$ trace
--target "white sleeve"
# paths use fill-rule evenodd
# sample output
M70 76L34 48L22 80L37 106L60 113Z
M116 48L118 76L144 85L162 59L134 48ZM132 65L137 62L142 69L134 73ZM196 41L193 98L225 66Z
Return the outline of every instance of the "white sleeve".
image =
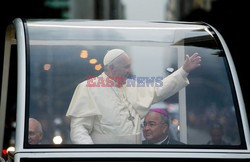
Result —
M94 119L93 117L86 117L82 118L78 117L71 117L71 121L70 128L71 126L70 135L71 141L75 144L93 144L93 141L91 137L90 136L91 131L92 131Z
M133 107L140 116L141 118L145 118L144 117L148 111L148 108L153 104L166 99L167 98L173 95L183 88L189 84L189 81L187 77L188 73L184 71L185 70L181 67L176 71L159 82L156 82L159 84L152 86L143 86L145 87L138 86L138 83L135 83L136 86L130 86L126 88L125 89L126 95L130 103L132 103Z
M170 75L166 77L162 80L163 86L157 87L155 89L155 94L153 102L154 103L161 101L173 95L183 88L189 84L189 81L187 77L188 75L188 74L182 67Z

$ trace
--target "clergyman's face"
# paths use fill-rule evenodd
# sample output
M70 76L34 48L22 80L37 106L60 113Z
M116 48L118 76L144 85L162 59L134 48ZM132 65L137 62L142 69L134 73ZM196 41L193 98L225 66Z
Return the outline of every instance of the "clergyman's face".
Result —
M165 139L167 133L165 132L169 130L168 129L167 124L162 122L160 114L156 112L150 112L145 116L143 126L144 124L143 132L143 136L144 134L145 139L151 143L156 143L161 141Z
M38 130L37 125L34 123L30 122L29 125L29 133L28 140L29 144L37 144L41 141L42 137L42 133Z

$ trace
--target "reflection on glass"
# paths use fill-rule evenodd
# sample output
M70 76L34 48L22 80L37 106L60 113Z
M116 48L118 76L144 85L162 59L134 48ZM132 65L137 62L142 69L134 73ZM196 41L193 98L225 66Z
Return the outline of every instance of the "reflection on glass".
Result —
M88 51L86 50L82 50L80 54L80 57L85 59L86 58L88 57Z
M159 29L155 35L151 34L145 36L146 41L143 41L144 36L139 32L134 31L131 33L124 29L118 29L114 31L109 29L104 29L96 31L89 28L69 31L67 36L62 33L66 33L60 29L60 34L54 31L56 39L66 41L59 41L53 40L52 37L46 37L47 30L43 29L42 36L36 35L30 29L31 39L30 43L29 74L29 115L39 120L44 130L42 144L70 144L74 143L70 137L70 121L65 115L68 109L75 90L78 84L91 78L99 76L106 70L103 61L105 54L111 49L118 48L122 49L128 53L130 58L130 66L126 67L133 74L128 83L132 90L134 84L144 87L160 86L163 78L175 72L182 64L186 54L191 54L197 52L202 56L202 66L188 75L190 83L181 93L184 97L177 93L167 99L163 98L155 103L161 103L161 108L165 108L168 113L168 136L187 145L192 144L205 146L211 138L209 126L216 121L220 123L224 128L223 139L231 145L239 145L241 141L236 116L237 105L233 102L232 90L233 86L230 83L230 78L225 65L225 57L222 50L218 48L218 45L212 36L203 30L183 30L182 35L177 32L167 31L163 28ZM135 139L139 145L146 138L142 135L143 129L139 126L134 126L144 122L143 121L147 111L138 114L131 106L130 112L126 111L119 113L117 109L113 110L104 110L104 103L112 103L114 98L120 95L124 101L115 101L120 103L120 105L127 103L126 98L131 101L135 100L131 95L123 96L118 89L117 95L109 96L103 93L102 98L103 101L102 108L95 112L95 116L98 120L100 129L92 127L87 130L91 133L107 132L107 136L97 139L98 142L106 142L103 138L115 139L113 135L121 135L109 127L119 125L121 121L117 116L122 116L123 120L127 120L128 126L119 127L119 131L125 132L130 128L136 135ZM142 108L151 106L151 98L137 104ZM186 110L185 119L180 117L181 110ZM100 86L105 83L97 78L96 80ZM105 93L113 89L104 89ZM120 144L119 139L113 144ZM95 109L95 105L88 106ZM158 81L152 84L151 80ZM119 115L111 115L116 112ZM81 111L75 113L80 115ZM147 96L145 92L142 96ZM92 121L88 119L86 123ZM187 140L182 140L184 136ZM83 101L89 99L86 97ZM151 42L150 36L153 37ZM77 33L81 33L80 37ZM95 98L95 102L99 101Z
M197 41L197 32L194 38L193 36L195 32L191 32L186 35L190 38L187 41L190 46L185 46L185 51L188 53L193 51L197 51L203 54L203 59L204 60L202 67L196 71L196 75L190 75L190 80L192 84L186 88L187 106L187 118L188 128L187 132L189 144L201 144L206 145L211 138L210 126L216 122L221 125L224 129L224 136L225 144L240 145L240 140L239 129L237 123L236 114L233 100L232 91L232 85L230 85L230 78L225 65L225 57L223 51L216 46L216 42L207 41L203 41L204 36L198 38L199 41Z

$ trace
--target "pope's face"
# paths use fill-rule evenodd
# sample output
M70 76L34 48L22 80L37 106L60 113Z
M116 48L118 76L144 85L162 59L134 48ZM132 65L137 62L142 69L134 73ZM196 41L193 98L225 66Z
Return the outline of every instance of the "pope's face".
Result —
M116 61L114 65L114 68L112 70L112 76L115 77L119 77L124 79L125 82L126 80L131 73L131 61L128 55L126 54L122 54Z
M160 114L156 112L150 112L145 116L143 126L144 124L143 133L143 134L146 140L147 140L151 143L156 143L161 141L165 139L166 137L167 132L165 131L168 131L168 128L166 123L162 123L162 120Z

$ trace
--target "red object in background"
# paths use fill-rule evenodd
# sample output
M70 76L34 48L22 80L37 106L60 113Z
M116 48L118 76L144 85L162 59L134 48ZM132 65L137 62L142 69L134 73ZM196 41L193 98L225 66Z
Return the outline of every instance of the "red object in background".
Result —
M5 149L3 149L2 152L3 155L7 155L7 150Z
M8 157L7 153L8 155L7 149L3 149L2 152L2 156L0 156L0 161L3 160L1 158L3 158L6 162L8 158Z

